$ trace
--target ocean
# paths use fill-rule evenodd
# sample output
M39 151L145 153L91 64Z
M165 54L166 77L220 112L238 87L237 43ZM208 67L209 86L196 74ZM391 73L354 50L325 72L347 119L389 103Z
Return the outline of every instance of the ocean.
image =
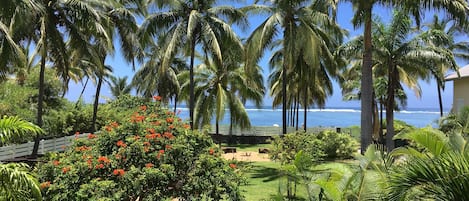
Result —
M341 127L360 126L360 108L327 108L325 109L308 109L307 116L307 127ZM416 127L423 127L430 126L437 127L437 122L440 116L439 109L417 108L412 108L395 112L395 119L404 121L405 122ZM260 109L248 107L247 110L252 126L267 126L282 125L282 113L281 109L262 108ZM184 119L188 118L188 108L178 108L180 112L179 116ZM229 112L226 110L224 120L219 124L224 125L229 125ZM300 110L300 125L303 124L303 110ZM445 110L445 114L449 113ZM385 114L383 114L384 118Z

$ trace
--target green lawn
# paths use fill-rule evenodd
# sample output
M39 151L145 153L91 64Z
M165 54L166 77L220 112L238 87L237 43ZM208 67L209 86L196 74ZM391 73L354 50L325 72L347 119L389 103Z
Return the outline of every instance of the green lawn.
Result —
M280 188L283 194L286 194L284 184L285 186L286 180L281 177L280 164L276 162L251 162L243 165L248 169L246 170L247 184L242 186L241 187L242 193L245 197L247 201L270 200L271 197L277 195L279 189L279 185L283 185ZM304 200L306 193L304 186L297 185L297 194L298 200Z

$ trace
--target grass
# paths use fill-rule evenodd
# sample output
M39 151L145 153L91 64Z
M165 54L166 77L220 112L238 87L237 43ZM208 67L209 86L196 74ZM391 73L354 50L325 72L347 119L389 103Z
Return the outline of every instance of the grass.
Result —
M281 176L281 168L279 163L275 162L250 162L243 165L247 168L246 174L247 180L246 185L241 186L241 190L247 201L269 200L273 197L278 194L279 190L279 185L283 185L281 189L282 193L285 194L285 187L286 179ZM297 194L298 200L303 200L306 196L306 190L304 186L298 185L297 188Z

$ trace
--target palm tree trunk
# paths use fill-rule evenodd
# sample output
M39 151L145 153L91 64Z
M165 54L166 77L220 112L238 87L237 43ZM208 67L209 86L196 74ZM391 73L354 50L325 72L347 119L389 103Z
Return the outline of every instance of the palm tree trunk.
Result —
M45 79L45 69L47 53L46 51L47 47L47 40L43 40L44 44L43 45L41 61L39 79L39 92L38 96L37 117L36 124L40 127L42 127L43 123L43 117L42 119L43 113L43 104L44 98L43 100L44 95ZM41 138L41 137L38 133L34 139L34 143L33 148L31 155L34 159L37 155Z
M174 98L174 113L176 113L177 108L178 94L176 94Z
M299 102L300 104L299 98L300 98L299 96L300 92L298 89L296 100L295 99L296 109L295 107L296 111L296 128L295 128L297 132L299 129L299 107L300 109L299 104L300 106Z
M87 77L87 78L84 85L82 90L75 105L75 108L78 108L78 105L83 95L88 83L89 79L89 77Z
M363 58L362 72L361 89L361 150L361 154L363 154L368 146L368 145L372 143L372 94L373 90L372 65L372 37L371 33L372 19L372 5L371 3L365 12L365 18L364 41L364 48L365 52Z
M96 91L94 103L93 108L92 126L91 131L93 134L96 130L96 124L97 116L99 101L100 90L101 90L103 79L102 75L100 75L99 79L98 77L98 82Z
M308 111L307 102L308 91L305 87L304 96L304 119L303 128L306 133L307 130L307 109Z
M189 109L190 127L192 131L194 128L194 98L195 100L194 90L195 86L194 85L194 66L195 52L196 36L194 35L191 42L191 49L190 68L190 84L189 105Z
M386 123L387 121L386 128L386 146L389 152L390 151L394 149L394 143L393 139L394 135L394 107L395 103L394 96L394 88L396 79L396 75L395 68L392 64L389 68L388 79L389 79L388 84L388 92L386 111Z
M384 128L384 124L383 113L384 107L383 102L384 102L383 98L380 98L380 130L379 139L379 143L384 145L385 143L383 138L384 134L383 130Z
M443 117L443 107L442 102L441 89L441 85L439 81L437 79L437 89L439 102L440 116L441 117Z

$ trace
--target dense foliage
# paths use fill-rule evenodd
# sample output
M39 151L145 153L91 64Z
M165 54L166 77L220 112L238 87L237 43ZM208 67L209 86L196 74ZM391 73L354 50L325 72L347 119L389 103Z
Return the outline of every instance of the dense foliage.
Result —
M87 139L74 141L73 145L64 153L50 155L50 162L39 165L38 174L42 183L45 200L66 200L72 198L79 200L137 200L163 200L171 198L179 198L192 200L207 199L219 200L223 198L231 200L242 200L238 188L240 177L235 166L220 158L220 154L208 135L189 130L189 125L182 121L173 113L159 106L160 101L156 101L139 107L138 111L132 114L131 117L120 123L112 122L102 128L99 134L89 134Z

